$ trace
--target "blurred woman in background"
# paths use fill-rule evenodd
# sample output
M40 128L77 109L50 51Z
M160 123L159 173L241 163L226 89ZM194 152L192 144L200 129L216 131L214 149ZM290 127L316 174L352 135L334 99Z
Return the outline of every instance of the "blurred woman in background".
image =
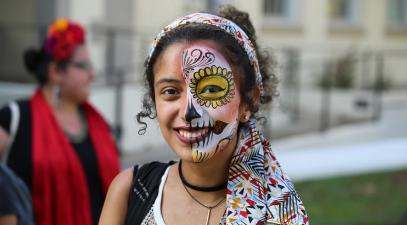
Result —
M79 24L65 19L58 19L50 26L42 47L38 49L28 49L24 54L25 65L28 70L38 80L39 87L30 98L5 107L0 110L0 143L8 143L0 149L9 167L26 182L32 194L35 220L37 225L86 225L97 224L107 189L112 179L119 171L119 163L118 152L108 125L102 117L87 100L90 94L91 84L94 79L94 73L88 49L85 42L86 37L84 28Z

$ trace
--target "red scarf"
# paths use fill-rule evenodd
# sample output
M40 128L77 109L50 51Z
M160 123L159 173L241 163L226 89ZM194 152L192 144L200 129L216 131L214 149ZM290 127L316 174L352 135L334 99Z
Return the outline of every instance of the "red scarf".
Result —
M33 184L32 192L36 225L92 225L91 207L87 181L81 162L72 146L61 128L58 124L51 108L39 90L31 97L32 127L32 148L33 170ZM89 134L96 153L98 166L103 192L106 194L109 185L113 178L119 171L119 164L117 151L108 126L104 120L100 115L89 103L85 103L83 107L88 125Z

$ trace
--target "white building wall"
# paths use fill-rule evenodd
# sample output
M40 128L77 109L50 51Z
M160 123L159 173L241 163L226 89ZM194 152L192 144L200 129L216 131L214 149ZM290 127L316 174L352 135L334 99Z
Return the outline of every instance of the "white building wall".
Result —
M122 140L119 144L124 153L139 152L147 151L153 148L163 147L165 142L162 136L158 125L156 121L147 118L142 120L147 122L148 126L144 135L139 135L138 132L142 126L137 122L136 115L141 109L143 92L144 88L139 84L125 85L123 91L123 109L122 114L123 124L123 133ZM112 125L114 121L115 111L114 113L115 103L115 91L111 88L103 88L97 87L92 89L92 95L90 100L103 115L109 123Z

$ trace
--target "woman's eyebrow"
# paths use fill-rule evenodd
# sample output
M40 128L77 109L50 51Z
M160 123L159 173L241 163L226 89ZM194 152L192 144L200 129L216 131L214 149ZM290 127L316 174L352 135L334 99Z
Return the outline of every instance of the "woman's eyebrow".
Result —
M156 82L155 81L155 86L158 86L159 84L166 83L171 83L180 84L184 82L178 79L168 78L163 78L161 79Z

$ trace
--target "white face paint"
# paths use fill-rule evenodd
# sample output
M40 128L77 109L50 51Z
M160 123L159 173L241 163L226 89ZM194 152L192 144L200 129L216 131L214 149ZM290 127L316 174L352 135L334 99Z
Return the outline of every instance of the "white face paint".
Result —
M221 53L216 50L203 45L193 45L184 50L182 54L182 69L187 88L188 107L186 107L185 118L190 124L189 132L181 132L180 134L189 140L192 149L193 161L200 162L207 160L217 153L223 150L237 131L238 123L238 112L241 99L239 93L236 89L235 79L231 67Z

